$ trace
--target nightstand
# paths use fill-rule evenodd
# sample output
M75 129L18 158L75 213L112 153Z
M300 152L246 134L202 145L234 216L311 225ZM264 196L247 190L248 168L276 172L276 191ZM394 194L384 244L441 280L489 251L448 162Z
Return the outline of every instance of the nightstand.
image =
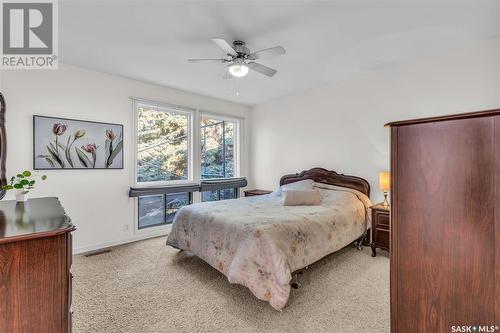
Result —
M385 207L381 204L377 204L371 207L372 211L372 240L371 244L372 252L372 256L375 257L376 255L376 248L380 248L389 252L390 250L390 207Z
M246 197L255 196L264 195L272 193L272 191L267 190L263 190L255 189L253 190L245 190L244 192L244 196Z

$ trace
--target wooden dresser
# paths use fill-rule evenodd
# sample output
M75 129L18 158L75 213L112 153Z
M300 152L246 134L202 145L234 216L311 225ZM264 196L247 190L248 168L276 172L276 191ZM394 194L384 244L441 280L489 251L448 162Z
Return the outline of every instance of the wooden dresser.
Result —
M40 332L54 333L71 331L71 275L70 270L72 259L72 237L71 232L75 229L57 198L40 198L29 200L25 203L17 203L13 201L0 201L0 332Z
M391 331L408 333L417 332L463 332L462 327L472 332L497 332L496 326L500 326L500 110L473 113L391 123L391 167L392 171L391 230Z

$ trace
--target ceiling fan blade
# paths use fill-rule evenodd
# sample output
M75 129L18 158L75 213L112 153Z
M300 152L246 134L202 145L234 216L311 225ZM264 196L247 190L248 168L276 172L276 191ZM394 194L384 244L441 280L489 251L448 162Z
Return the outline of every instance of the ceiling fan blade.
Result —
M228 54L229 54L233 56L237 56L238 54L229 43L225 40L221 38L212 38L212 41L218 45L216 46L218 46Z
M229 61L226 59L189 59L186 61L193 63L223 63Z
M250 54L249 53L248 59L253 60L260 59L260 58L272 56L285 54L286 50L282 47L281 46L277 46L275 47L269 48L254 52Z
M255 71L270 77L274 76L277 72L277 70L271 68L254 62L251 62L247 64L249 68Z

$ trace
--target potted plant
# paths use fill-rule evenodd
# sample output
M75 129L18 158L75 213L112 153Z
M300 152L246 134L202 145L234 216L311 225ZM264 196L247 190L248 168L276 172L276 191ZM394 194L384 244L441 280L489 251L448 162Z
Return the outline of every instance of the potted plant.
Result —
M34 189L34 186L36 182L36 178L40 178L42 180L47 180L47 175L38 176L38 174L33 175L31 171L26 170L20 173L15 176L11 177L10 184L2 186L2 189L7 190L15 190L15 195L16 201L21 202L27 201L28 195L30 191Z

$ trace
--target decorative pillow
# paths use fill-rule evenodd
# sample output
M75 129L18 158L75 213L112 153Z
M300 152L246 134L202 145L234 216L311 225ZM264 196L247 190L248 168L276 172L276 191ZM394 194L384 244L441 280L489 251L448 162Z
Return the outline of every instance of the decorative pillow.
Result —
M297 206L304 205L302 206L317 205L321 205L321 193L317 190L284 190L282 193L283 198L282 201L283 206Z
M272 193L279 196L283 194L281 193L286 190L313 190L313 187L314 181L310 179L300 181L296 182L284 185L283 185L277 190Z

